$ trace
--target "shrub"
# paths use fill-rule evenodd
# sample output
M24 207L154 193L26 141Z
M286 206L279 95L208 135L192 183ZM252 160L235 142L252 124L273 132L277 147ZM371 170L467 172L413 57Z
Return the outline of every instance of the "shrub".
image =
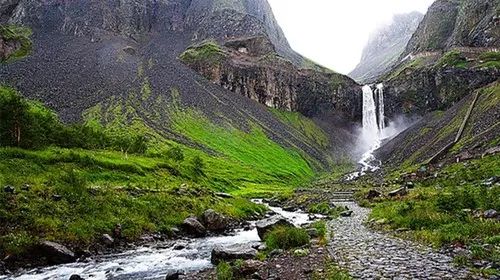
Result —
M326 226L326 222L324 221L317 221L312 224L312 227L316 229L320 238L325 238L327 230Z
M178 162L180 162L184 160L184 154L181 148L177 147L171 147L166 153L166 155L168 158Z
M196 156L192 159L191 164L193 173L197 176L205 175L204 174L204 169L205 165L203 160L201 157L197 156Z
M230 264L226 262L220 262L217 266L216 270L217 276L217 280L232 280L233 278L233 273L232 268Z
M309 244L310 240L309 236L305 230L301 228L289 227L278 227L266 234L265 238L265 242L269 250L278 249L288 249L300 247Z

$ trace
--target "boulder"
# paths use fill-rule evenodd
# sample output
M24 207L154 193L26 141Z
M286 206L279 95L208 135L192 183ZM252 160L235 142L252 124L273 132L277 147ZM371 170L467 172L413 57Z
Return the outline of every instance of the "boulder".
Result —
M237 271L237 274L241 276L246 276L251 275L257 272L264 264L263 262L256 260L246 260L242 262Z
M62 200L63 197L60 195L55 194L51 196L51 198L52 200L57 202Z
M104 234L101 236L101 240L102 244L106 245L107 246L112 246L114 243L114 239L108 234Z
M205 236L207 231L206 228L195 218L191 217L185 219L182 226L187 233L190 234L197 236Z
M222 214L218 213L211 209L209 209L204 212L202 216L202 220L206 228L207 229L211 231L223 231L227 228L228 224L228 219L224 216Z
M83 280L85 279L80 276L80 275L74 274L70 276L69 280Z
M15 189L14 187L10 185L6 185L4 188L4 192L6 193L10 193L11 194L15 193Z
M487 219L493 219L497 217L498 216L498 212L495 210L493 209L489 209L491 210L488 210L483 213L483 217Z
M353 213L353 211L349 210L345 211L344 211L340 213L340 216L343 217L351 217Z
M315 238L319 237L319 234L317 229L313 228L310 228L306 229L306 230L308 234L311 238Z
M41 252L43 256L47 258L51 263L56 264L60 264L74 262L76 258L74 253L66 247L60 244L54 242L48 241L42 241L39 246Z
M188 244L184 242L178 242L180 243L176 243L173 247L173 250L177 250L176 251L185 249L186 247L187 249Z
M368 194L366 195L366 199L373 199L381 196L381 193L377 191L372 189L373 190L369 190Z
M288 226L292 227L295 226L282 216L278 215L276 215L270 217L266 219L261 220L256 223L256 227L258 232L259 237L263 240L266 233L278 226Z
M408 194L407 188L405 187L403 187L392 191L388 193L388 196L393 197L400 196L404 196Z
M217 195L215 196L222 198L233 198L233 196L231 194L220 192L214 194Z
M239 244L235 245L227 246L222 246L218 245L212 250L211 257L211 262L216 265L222 261L227 261L229 262L237 260L243 260L254 259L257 255L257 250L253 248L247 244Z
M175 280L180 279L180 276L183 275L184 275L184 273L179 271L171 271L170 273L169 271L165 277L165 280Z

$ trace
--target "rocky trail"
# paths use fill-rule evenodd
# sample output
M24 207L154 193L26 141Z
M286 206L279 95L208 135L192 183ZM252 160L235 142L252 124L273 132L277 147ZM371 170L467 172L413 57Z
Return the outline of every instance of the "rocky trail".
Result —
M347 206L352 212L351 217L342 217L331 221L329 225L332 234L328 249L340 267L347 269L353 278L358 279L482 279L472 275L469 271L455 267L451 257L435 252L431 248L374 231L366 227L364 223L368 217L370 210L359 206L344 194L339 194L340 199L332 199L336 205Z

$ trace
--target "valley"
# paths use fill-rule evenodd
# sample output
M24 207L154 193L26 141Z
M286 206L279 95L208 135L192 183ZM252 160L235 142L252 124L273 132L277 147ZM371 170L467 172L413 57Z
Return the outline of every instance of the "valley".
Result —
M500 4L494 0L435 0L425 15L416 12L395 16L392 23L372 34L359 64L348 77L320 65L292 50L267 0L232 0L112 1L0 0L0 279L215 279L220 280L243 279L498 279L500 275L500 121L500 21Z

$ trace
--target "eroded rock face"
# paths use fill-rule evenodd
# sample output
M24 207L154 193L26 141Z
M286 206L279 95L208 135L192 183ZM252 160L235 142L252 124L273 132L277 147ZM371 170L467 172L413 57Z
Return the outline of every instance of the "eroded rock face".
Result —
M347 77L316 66L316 69L298 67L290 61L281 57L274 52L273 46L266 37L254 37L228 41L222 48L226 54L215 60L204 58L194 61L186 62L190 67L211 81L233 92L247 97L273 108L290 111L297 111L306 116L311 117L332 112L349 120L359 120L361 116L361 89L353 80Z
M429 9L422 22L410 41L403 56L429 51L437 51L459 46L478 47L496 47L500 46L500 31L498 27L499 19L497 12L500 5L498 1L494 0L470 0L464 1L442 0L437 0Z
M418 69L411 69L404 73L388 81L384 81L385 101L385 110L386 116L391 117L405 113L411 113L424 114L431 111L448 109L472 91L495 81L500 73L497 69L470 69L450 68L425 67Z

